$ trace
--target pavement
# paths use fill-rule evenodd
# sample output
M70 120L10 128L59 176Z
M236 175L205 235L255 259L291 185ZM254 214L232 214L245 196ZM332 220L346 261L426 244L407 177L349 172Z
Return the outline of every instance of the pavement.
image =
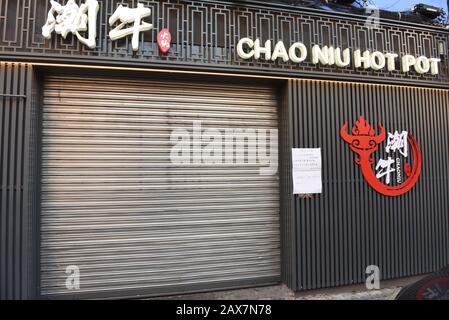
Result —
M399 287L392 287L390 288L384 288L377 290L355 291L350 291L338 293L326 293L307 295L295 298L298 300L394 300L394 298L399 292L401 288Z
M343 287L338 289L326 290L320 290L296 293L292 291L284 285L282 285L233 290L201 293L164 297L161 299L176 300L392 300L402 287L396 286L387 287L376 290L366 290L360 286L356 287Z

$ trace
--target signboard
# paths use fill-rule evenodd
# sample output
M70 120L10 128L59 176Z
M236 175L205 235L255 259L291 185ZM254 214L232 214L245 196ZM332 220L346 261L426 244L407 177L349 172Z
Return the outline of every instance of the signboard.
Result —
M322 193L322 176L321 171L322 169L321 148L292 148L292 162L293 170L292 168L293 180L293 194L309 194Z
M309 60L316 66L333 66L337 68L346 68L352 66L357 69L380 71L391 73L398 69L405 74L414 72L420 75L437 76L440 70L441 58L423 55L419 56L389 52L374 51L328 46L305 44L301 42L285 43L280 39L255 39L244 37L239 39L236 46L237 56L244 60L252 60L270 61L274 63L278 61L288 62L298 66ZM67 0L64 5L62 1L50 0L50 8L47 14L47 19L42 29L43 38L50 39L53 32L61 35L64 39L71 33L90 49L95 49L97 45L97 33L98 15L100 11L100 4L98 0L81 0L79 6L76 0ZM153 29L153 24L143 20L151 18L152 10L142 3L137 3L136 7L130 7L119 4L108 20L110 29L109 36L112 42L132 35L132 48L134 52L139 50L139 44L142 33ZM171 37L169 30L165 28L158 33L158 46L163 54L169 53Z
M160 51L165 54L169 51L170 47L171 37L171 35L168 29L167 28L163 28L158 34L158 36L157 40Z
M340 134L343 140L350 145L350 149L359 156L354 160L360 168L365 181L375 190L379 193L384 195L393 197L402 195L410 191L417 182L421 173L422 159L420 148L414 136L409 131L401 131L395 130L394 133L386 132L385 128L378 122L379 134L361 115L352 129L350 135L347 131L348 123L344 124L340 131ZM387 157L374 160L374 154L386 139L385 152Z
M50 39L53 32L61 35L65 39L69 33L75 34L80 42L84 44L91 49L95 49L96 45L96 33L98 14L100 7L98 0L84 0L80 6L73 0L68 0L64 6L57 1L51 0L46 22L42 29L42 34L46 39ZM134 52L138 50L140 33L153 29L153 25L142 20L151 15L151 9L145 7L143 3L138 3L136 8L132 8L126 7L120 4L108 21L111 28L108 36L114 41L132 35L132 48ZM87 32L88 36L87 40L79 32Z
M376 71L383 70L391 72L396 70L396 61L400 62L402 72L408 73L413 69L419 74L425 74L438 75L439 69L440 58L422 56L416 57L413 55L407 54L400 57L395 53L386 53L378 51L372 52L368 50L362 51L358 49L351 53L349 48L342 49L337 47L313 45L311 52L311 59L314 65L333 66L344 68L352 64L357 68ZM294 63L299 64L305 61L309 54L308 50L305 44L298 42L293 43L287 48L283 41L279 41L273 46L271 39L262 44L261 39L241 38L237 45L237 53L240 58L246 60L250 59L270 61L274 62L279 59L285 62L290 61Z

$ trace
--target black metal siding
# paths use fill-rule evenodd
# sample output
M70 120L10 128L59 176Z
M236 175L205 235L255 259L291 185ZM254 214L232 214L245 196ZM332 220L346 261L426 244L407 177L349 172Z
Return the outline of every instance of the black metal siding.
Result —
M449 146L448 110L449 94L447 90L306 80L290 80L280 98L280 142L282 274L283 280L292 289L304 290L365 282L365 267L371 263L380 266L382 280L425 273L435 270L449 263L449 214L447 197L449 184L447 161ZM33 298L38 291L38 202L40 179L38 174L40 89L31 66L0 63L0 147L2 154L0 165L0 299ZM423 168L420 182L407 194L398 198L390 198L379 195L367 185L354 161L355 155L340 138L339 129L346 120L352 126L358 115L364 115L373 126L379 119L387 129L409 129L417 137L423 154ZM292 195L290 147L323 147L323 194L307 200Z
M37 266L36 262L37 252L35 246L37 225L36 214L37 210L35 192L33 185L33 176L37 171L35 152L33 152L35 127L32 116L38 105L36 98L32 93L33 71L31 65L4 63L0 63L0 147L2 154L1 158L0 189L0 299L24 299L36 297L36 283Z
M293 196L294 214L289 214L284 203L282 215L293 220L284 221L284 233L289 222L296 224L297 284L289 284L301 290L338 286L365 282L367 265L379 265L382 279L397 278L431 272L449 263L449 215L447 195L449 191L448 159L449 143L449 109L449 92L443 90L336 82L329 82L306 80L290 80L288 86L289 111L284 109L285 115L291 114L290 125L293 141L286 141L285 145L304 148L321 147L323 160L323 193L308 200ZM339 131L344 122L348 121L351 127L361 114L374 126L379 120L387 129L408 130L418 139L423 156L423 167L420 179L415 187L406 195L399 197L385 197L370 188L363 178L358 166L354 163L355 155L340 138ZM282 156L286 164L281 173L283 192L291 193L291 171L287 157L291 157L291 150ZM288 196L284 195L283 201L288 201ZM288 281L291 277L283 276Z
M292 164L291 157L292 135L291 124L293 108L290 107L292 102L292 96L289 94L291 86L286 84L280 92L279 102L279 165L280 187L280 197L281 249L281 272L282 280L291 290L297 290L297 275L295 262L297 253L296 248L295 212L293 206L292 183L291 166Z

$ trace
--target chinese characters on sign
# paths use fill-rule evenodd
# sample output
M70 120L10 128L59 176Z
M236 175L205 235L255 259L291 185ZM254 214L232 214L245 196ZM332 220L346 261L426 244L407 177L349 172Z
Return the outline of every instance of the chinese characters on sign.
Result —
M80 42L93 50L96 46L96 37L97 19L99 8L99 4L97 0L85 0L79 7L74 0L68 0L65 5L61 5L56 1L50 0L51 7L48 13L46 22L42 29L42 34L46 39L50 39L53 32L60 35L65 39L69 33L76 35ZM130 8L119 5L113 14L109 19L109 24L111 27L118 22L120 22L116 27L109 32L109 37L114 41L132 35L132 47L133 51L137 51L139 46L139 36L141 32L148 31L153 29L153 25L142 20L151 15L151 9L145 8L143 4L138 3L136 8ZM166 30L162 52L167 52L170 45L170 34L166 28L162 30ZM83 37L79 32L87 32L87 38Z
M343 140L350 145L350 149L359 156L355 159L355 163L360 166L363 177L373 189L382 194L388 196L399 196L408 192L417 182L420 176L422 163L421 152L418 144L414 137L407 131L388 133L388 139L384 128L379 122L378 125L380 131L378 135L373 128L361 115L352 129L352 134L348 134L347 130L348 124L344 124L340 131L340 134ZM376 164L374 173L372 166L375 162L372 156L378 150L379 145L387 139L385 150L386 154L396 153L396 158L380 159ZM409 151L412 151L412 162L406 162L402 170L402 161L401 157L408 161ZM392 181L391 176L396 171L396 185L391 186ZM407 179L403 181L404 175L401 173L404 172ZM378 179L385 179L385 184Z
M391 182L391 174L396 172L396 180L398 184L402 183L402 169L401 171L402 160L399 156L394 159L388 156L388 160L380 159L376 166L376 171L378 171L375 177L379 179L385 176L385 182L388 186ZM385 152L389 155L391 151L394 152L398 151L404 158L408 158L408 140L407 142L408 134L405 130L401 134L397 131L393 134L388 132L387 144L385 148ZM392 168L393 164L396 164L396 168Z
M65 39L69 33L75 34L79 40L81 42L92 49L96 47L96 24L99 5L97 0L87 0L80 6L77 5L74 0L70 0L63 6L55 1L51 0L51 8L48 14L46 23L42 28L42 35L49 40L53 31L61 35ZM81 36L79 32L84 32L88 30L88 38ZM55 13L57 14L55 18Z
M300 64L306 61L309 56L314 65L332 66L343 68L353 65L354 68L377 71L382 70L390 72L395 71L399 63L402 72L408 73L413 70L419 74L439 75L441 58L422 56L417 57L407 54L400 57L397 53L364 50L357 49L352 52L350 48L344 48L329 46L312 45L310 51L303 42L295 42L286 47L282 39L275 43L271 40L266 40L263 44L259 38L255 39L244 37L237 42L236 49L238 57L244 60L252 59L256 60L275 61L280 60ZM97 20L99 8L99 0L67 0L66 4L62 5L57 0L50 0L51 7L48 13L46 22L42 29L42 34L46 39L50 39L53 32L61 35L65 39L69 33L76 35L80 42L92 49L96 48ZM109 19L110 32L109 37L113 41L132 35L132 50L136 52L139 48L139 39L140 33L154 29L152 24L144 21L144 18L149 17L152 11L142 3L137 3L137 8L126 7L120 4ZM167 29L162 29L158 35L158 45L161 52L165 54L170 50L171 36ZM82 36L80 32L87 33L87 38Z
M390 177L391 173L395 171L395 169L392 169L392 165L395 161L390 157L389 156L387 160L381 159L379 161L376 167L377 175L376 173L376 178L380 179L381 178L385 176L387 176L385 180L387 185L391 184L390 183Z
M387 141L386 152L389 153L391 149L394 152L399 151L404 157L408 157L408 146L407 142L408 134L405 130L400 135L396 130L394 134L388 133L388 137Z
M110 31L109 35L112 41L128 36L132 34L132 47L133 51L137 51L139 43L139 33L153 29L153 25L142 21L142 19L151 15L151 9L145 8L143 4L139 3L135 9L131 9L120 5L115 12L109 19L109 25L112 26L120 19L120 24L114 29ZM132 25L130 27L124 28L128 25Z
M170 50L171 35L168 29L165 28L161 30L158 35L158 45L161 52L165 54L166 53Z

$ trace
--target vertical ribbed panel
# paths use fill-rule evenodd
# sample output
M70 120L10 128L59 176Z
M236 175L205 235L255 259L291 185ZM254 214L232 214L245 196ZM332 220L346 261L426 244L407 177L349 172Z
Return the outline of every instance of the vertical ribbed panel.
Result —
M32 236L33 222L30 218L35 208L32 203L33 198L29 196L30 189L28 184L33 173L32 162L32 153L30 153L30 132L32 104L31 102L33 73L31 65L7 63L0 63L0 147L1 151L0 176L0 299L24 299L33 297L33 287L31 274L36 272L32 257Z
M282 280L291 290L297 290L296 271L296 255L297 255L295 223L295 216L292 204L293 199L292 192L291 157L292 131L288 129L292 127L292 108L289 107L292 104L291 85L287 85L283 89L280 96L279 117L279 155L280 191L280 197L281 201L280 205L281 221L281 246Z
M291 117L292 147L309 148L322 147L323 165L323 193L310 199L303 199L295 196L293 201L296 220L298 262L297 267L297 285L300 290L337 286L365 282L365 270L368 265L379 265L382 279L396 278L431 272L449 263L449 215L447 195L449 191L448 160L448 112L449 96L448 91L416 88L302 80L289 82L288 95ZM385 197L373 190L364 180L359 168L355 163L355 155L341 139L339 133L341 127L347 120L351 127L361 114L375 127L379 120L387 130L407 130L415 136L421 148L423 159L422 174L416 186L408 193L400 197ZM291 170L281 171L284 185L291 175ZM374 155L375 159L380 159L383 150L382 146Z

